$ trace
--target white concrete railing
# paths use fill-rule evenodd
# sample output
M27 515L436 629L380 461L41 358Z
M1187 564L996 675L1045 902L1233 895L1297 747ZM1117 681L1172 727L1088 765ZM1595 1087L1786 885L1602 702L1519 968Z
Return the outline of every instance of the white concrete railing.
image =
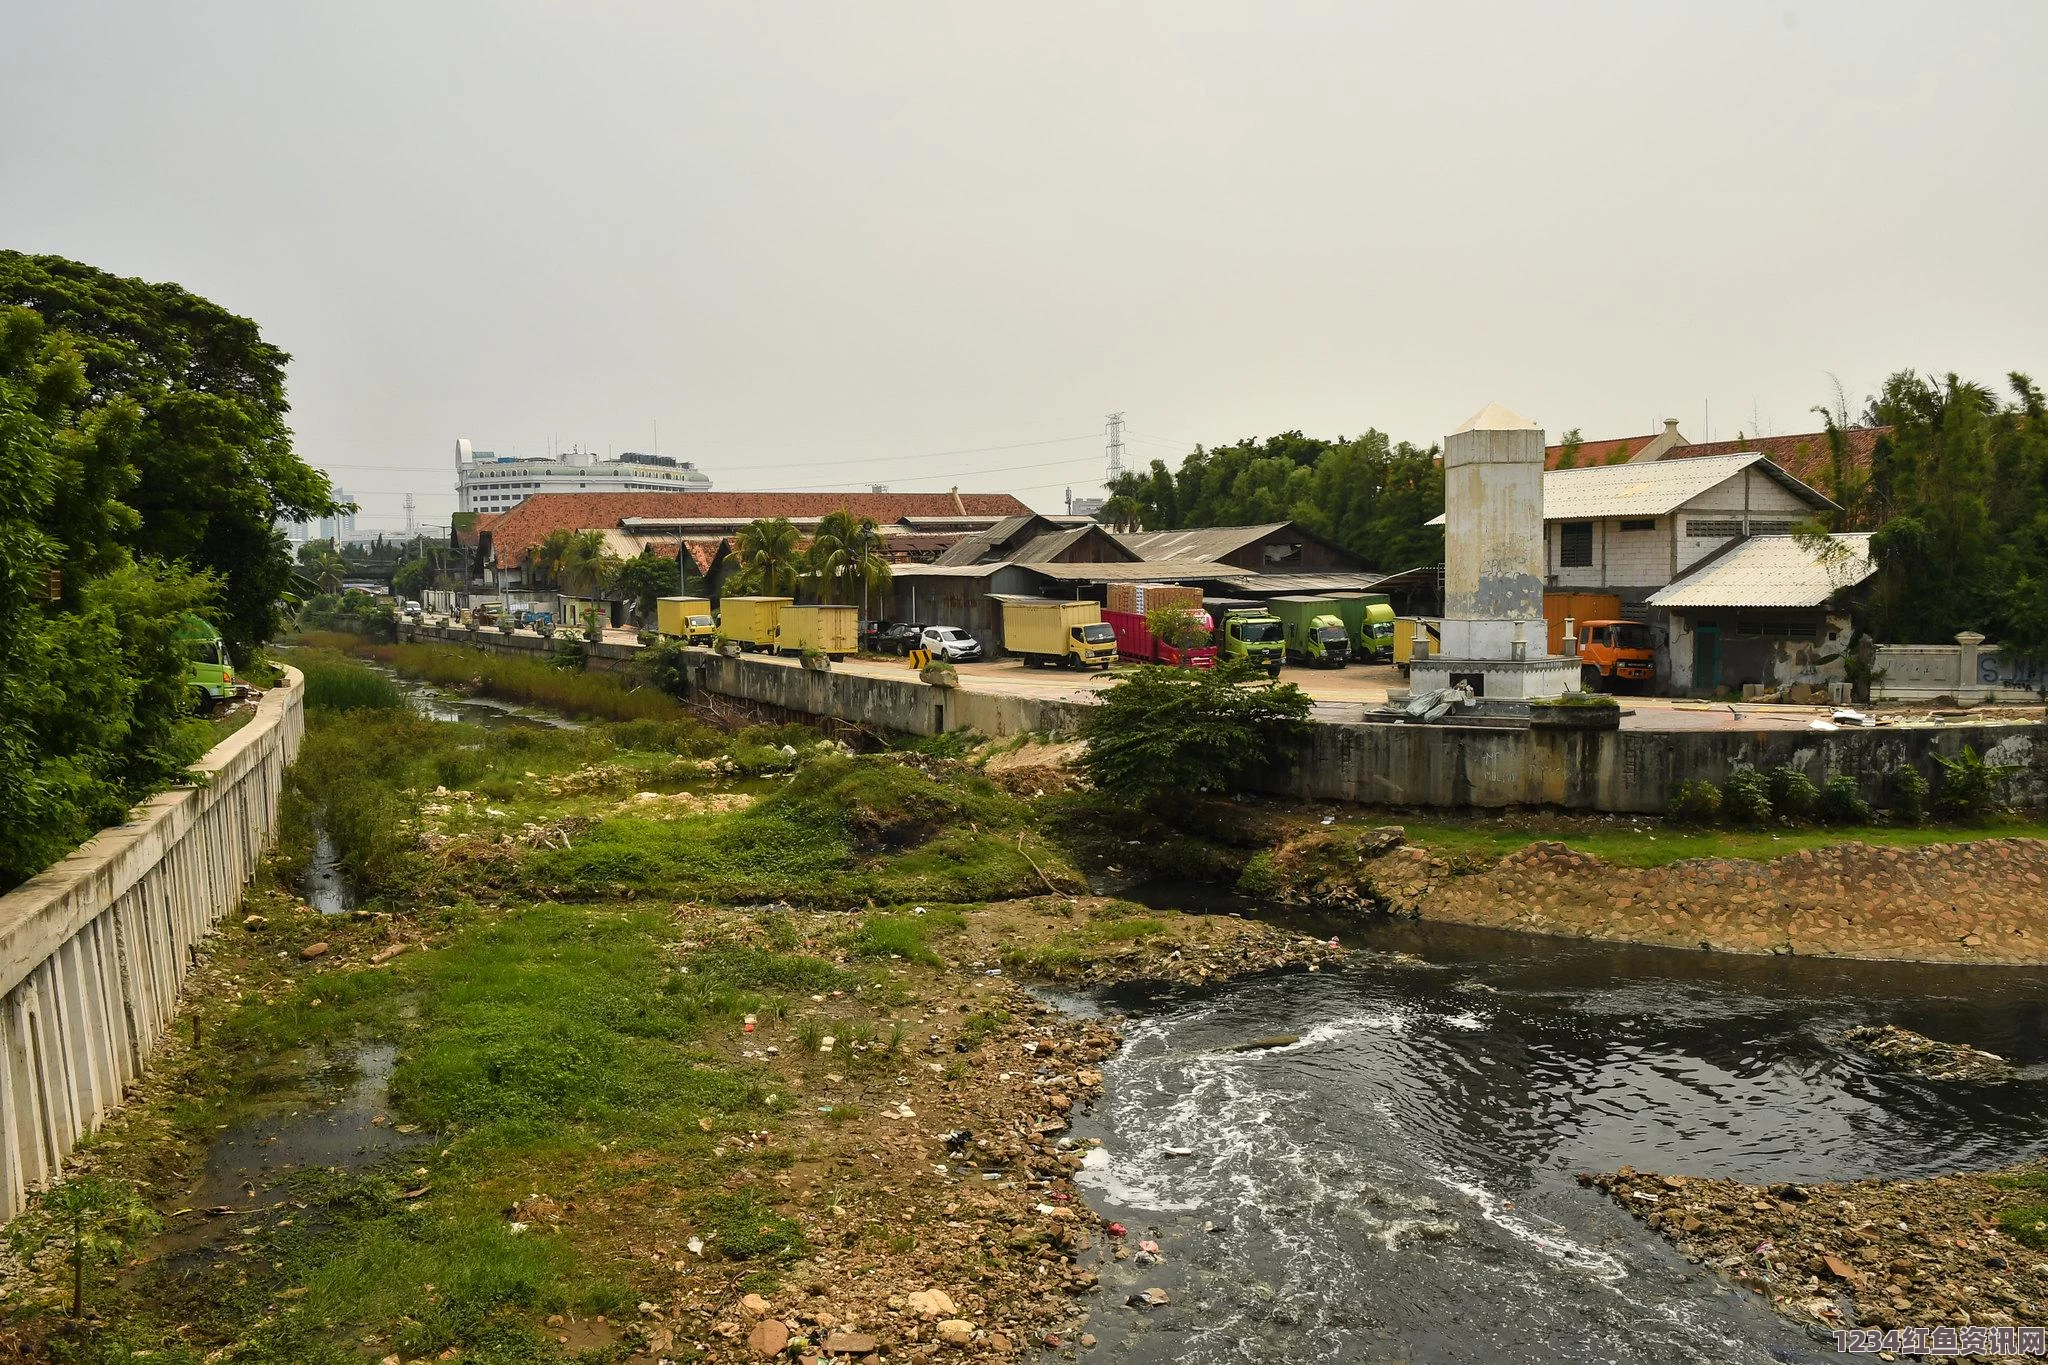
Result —
M165 792L140 805L127 823L108 829L0 900L0 1222L14 1217L34 1190L61 1178L65 1156L116 1105L170 1025L197 943L237 902L273 832L284 771L297 752L304 728L304 683L297 670L285 669L285 682L262 697L252 719L193 766L208 777L204 784Z
M1964 704L1979 702L2027 703L2039 701L2048 676L2040 666L2001 651L1997 645L1985 645L1983 635L1967 631L1958 634L1954 645L1877 645L1873 662L1877 675L1872 686L1872 698L1878 701L1922 701L1945 697Z

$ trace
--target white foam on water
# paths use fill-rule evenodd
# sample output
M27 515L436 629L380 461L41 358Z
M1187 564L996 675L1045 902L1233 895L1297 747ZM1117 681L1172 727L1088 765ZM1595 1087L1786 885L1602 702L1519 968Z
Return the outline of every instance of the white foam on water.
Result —
M1373 1014L1344 1017L1313 1026L1292 1043L1248 1053L1230 1054L1242 1058L1288 1054L1320 1046L1362 1033L1375 1031L1399 1033L1407 1029L1407 1017L1397 1014Z
M1555 1228L1542 1228L1506 1209L1501 1198L1482 1186L1460 1175L1423 1167L1430 1177L1477 1203L1482 1219L1521 1241L1546 1258L1585 1272L1590 1278L1611 1284L1627 1277L1627 1269L1619 1259L1609 1253L1588 1247L1565 1236Z
M1445 1017L1443 1021L1447 1026L1468 1031L1478 1031L1487 1027L1486 1022L1474 1013L1466 1012L1457 1015Z

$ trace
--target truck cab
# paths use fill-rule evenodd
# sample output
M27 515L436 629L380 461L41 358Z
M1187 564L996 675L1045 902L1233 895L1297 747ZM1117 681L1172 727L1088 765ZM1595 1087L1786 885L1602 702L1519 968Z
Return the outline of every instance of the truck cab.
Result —
M1226 614L1220 633L1219 648L1222 657L1247 659L1265 669L1269 677L1277 677L1284 662L1284 629L1280 621L1261 608L1232 610Z
M1360 661L1367 663L1392 664L1394 655L1395 617L1390 605L1375 603L1367 606L1364 624L1356 645L1356 654Z
M1590 693L1633 688L1646 692L1652 689L1655 677L1654 644L1649 627L1645 623L1623 620L1598 620L1577 623L1577 648L1581 663L1582 688Z
M187 684L193 692L198 711L208 713L246 693L247 688L236 680L227 646L215 627L197 614L188 614L181 623L176 636L180 648L187 660Z

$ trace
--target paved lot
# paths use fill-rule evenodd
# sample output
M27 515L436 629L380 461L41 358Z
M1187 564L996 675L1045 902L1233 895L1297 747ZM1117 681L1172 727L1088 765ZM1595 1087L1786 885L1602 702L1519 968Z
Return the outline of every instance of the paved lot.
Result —
M1663 731L1731 731L1806 730L1827 722L1831 707L1713 702L1674 698L1622 696L1623 729ZM1393 666L1355 666L1342 669L1286 668L1280 677L1299 686L1314 699L1317 719L1337 723L1360 721L1366 711L1385 705L1390 691L1404 691L1408 683ZM1086 700L1112 681L1113 675L1034 667L1012 658L958 665L964 688L1049 699ZM907 677L911 672L905 660L867 656L834 664L837 671L883 677ZM607 630L605 642L632 646L638 639L632 630ZM796 659L750 654L754 660L789 667L798 667Z

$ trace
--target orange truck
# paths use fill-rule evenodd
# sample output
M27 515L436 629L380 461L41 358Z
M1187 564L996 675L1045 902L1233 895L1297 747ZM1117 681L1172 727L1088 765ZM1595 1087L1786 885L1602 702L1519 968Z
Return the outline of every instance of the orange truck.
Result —
M1583 689L1594 693L1630 689L1650 692L1655 680L1654 644L1647 624L1626 620L1575 621Z

